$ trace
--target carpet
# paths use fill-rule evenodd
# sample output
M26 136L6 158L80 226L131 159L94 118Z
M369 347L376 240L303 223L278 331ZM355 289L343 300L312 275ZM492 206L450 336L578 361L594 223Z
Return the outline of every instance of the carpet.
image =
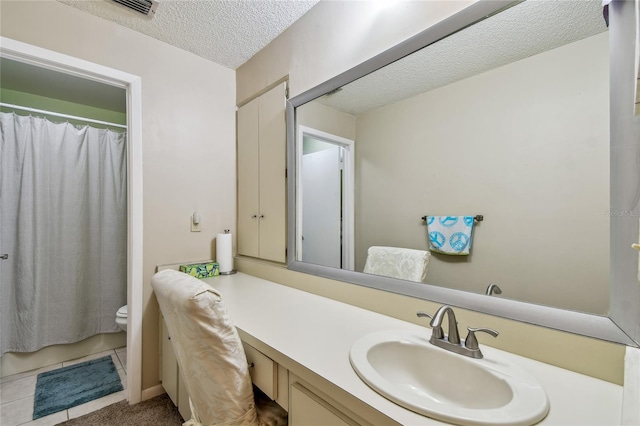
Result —
M118 391L123 389L119 375L110 355L101 358L84 362L39 374L37 380L35 394L33 420L79 405Z
M177 409L166 394L139 403L131 406L126 400L121 401L86 415L60 423L59 426L181 426L184 422Z
M159 396L130 406L126 400L115 403L99 410L58 424L57 426L182 426L184 421L177 408L165 393ZM261 426L288 426L287 412L274 401L271 400L254 385L255 402Z

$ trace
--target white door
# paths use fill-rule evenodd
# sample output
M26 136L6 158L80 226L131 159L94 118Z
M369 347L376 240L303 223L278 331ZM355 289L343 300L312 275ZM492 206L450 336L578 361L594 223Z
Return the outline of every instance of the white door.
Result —
M340 147L334 145L323 150L303 155L302 166L302 183L304 190L304 195L302 199L302 261L315 264L338 268L341 267L341 180Z

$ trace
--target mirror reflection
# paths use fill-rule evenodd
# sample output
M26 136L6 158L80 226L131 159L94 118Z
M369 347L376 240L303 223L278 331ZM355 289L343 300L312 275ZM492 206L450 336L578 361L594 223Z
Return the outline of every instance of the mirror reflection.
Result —
M296 138L298 158L296 260L338 268L397 277L423 283L596 314L607 314L609 301L609 41L600 1L551 2L528 0L484 20L347 85L296 108ZM428 233L445 229L454 218L469 225L462 233L470 238L468 254L436 251Z

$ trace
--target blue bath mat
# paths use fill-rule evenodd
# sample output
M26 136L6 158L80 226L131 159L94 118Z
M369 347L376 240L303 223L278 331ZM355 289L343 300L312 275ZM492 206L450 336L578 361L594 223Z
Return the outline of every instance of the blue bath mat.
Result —
M92 360L42 373L37 376L34 405L33 420L79 405L118 391L123 390L120 378L110 355L95 360Z

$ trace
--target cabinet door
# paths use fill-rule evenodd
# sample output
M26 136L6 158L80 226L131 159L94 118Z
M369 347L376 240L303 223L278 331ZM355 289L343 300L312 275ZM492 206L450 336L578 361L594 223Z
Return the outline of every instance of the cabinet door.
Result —
M238 254L284 263L286 259L286 127L285 117L286 95L286 83L282 83L238 109L237 121L238 229Z
M290 419L289 426L354 426L358 424L345 416L333 407L298 383L294 383L291 387L290 400L290 409L289 413Z
M284 263L286 259L286 128L285 116L286 96L286 83L282 83L260 97L259 116L259 166L260 170L259 183L260 225L259 250L261 258Z
M179 412L185 421L188 421L191 417L191 412L189 400L189 395L185 385L185 381L181 372L179 370L178 379L178 400L179 398L178 408Z
M259 129L259 97L240 108L237 113L237 207L237 244L238 254L255 257L259 257L259 159L259 141L258 137Z
M243 345L249 366L249 370L253 384L265 393L271 400L276 400L278 396L277 392L278 388L278 375L277 364L268 357L250 345L243 342Z
M164 320L161 320L162 356L162 386L176 407L178 404L178 366L177 361Z

